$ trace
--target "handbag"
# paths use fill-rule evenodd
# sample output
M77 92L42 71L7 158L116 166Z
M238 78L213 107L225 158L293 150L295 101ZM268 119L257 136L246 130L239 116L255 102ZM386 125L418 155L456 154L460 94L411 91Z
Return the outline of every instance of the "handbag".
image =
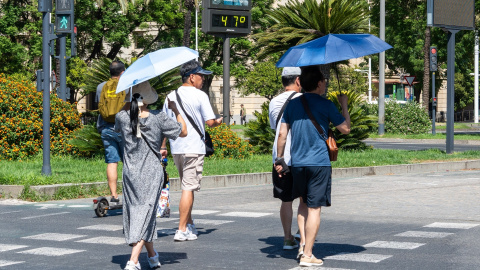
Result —
M338 149L334 135L332 130L328 128L328 133L327 137L325 141L327 146L330 161L337 161ZM323 129L318 123L311 112L306 99L302 94L301 99L301 101L304 108L311 121L323 139L325 136L325 134Z
M214 149L213 142L212 142L210 134L205 130L205 135L203 135L199 128L195 123L188 113L186 111L183 106L180 96L178 94L178 90L175 90L177 100L186 116L188 120L200 136L203 141L204 141L205 145L205 150L206 152L205 157L208 157L214 154Z

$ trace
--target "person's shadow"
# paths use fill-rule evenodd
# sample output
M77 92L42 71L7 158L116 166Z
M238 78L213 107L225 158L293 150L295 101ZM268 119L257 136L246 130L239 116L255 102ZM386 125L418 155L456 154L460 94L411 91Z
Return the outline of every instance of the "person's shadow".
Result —
M180 263L180 260L184 260L187 259L187 253L183 252L163 252L157 251L159 255L161 265L165 265L174 264ZM111 262L117 264L122 268L123 270L126 265L127 262L130 258L130 254L126 254L122 255L119 255L113 256ZM147 253L148 252L142 252L139 257L139 261L142 269L150 269L149 265L145 258Z
M322 258L343 253L357 253L367 250L362 246L353 245L347 244L325 243L315 243L313 249L314 255L318 258ZM270 246L260 249L261 252L267 254L266 257L269 258L280 258L296 259L298 249L290 250L283 250L283 237L270 237L258 239L264 242Z

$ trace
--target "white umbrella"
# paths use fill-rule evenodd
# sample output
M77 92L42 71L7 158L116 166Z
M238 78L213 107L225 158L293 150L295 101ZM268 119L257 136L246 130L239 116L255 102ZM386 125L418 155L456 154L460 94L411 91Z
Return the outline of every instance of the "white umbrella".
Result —
M171 48L161 49L146 55L140 58L127 68L127 70L121 75L116 89L116 93L122 92L140 83L160 75L170 70L191 60L198 58L198 52L186 47L175 47Z

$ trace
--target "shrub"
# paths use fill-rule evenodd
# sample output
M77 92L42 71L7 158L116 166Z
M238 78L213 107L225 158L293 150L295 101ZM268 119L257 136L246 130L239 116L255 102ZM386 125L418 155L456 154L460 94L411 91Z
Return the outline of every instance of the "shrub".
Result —
M245 130L245 136L249 138L250 143L254 146L256 153L261 154L266 154L272 152L273 143L275 139L275 131L271 129L269 119L269 102L265 102L262 106L262 111L260 112L256 111L253 113L256 118L256 120L249 121Z
M410 102L403 104L392 101L385 102L385 133L402 134L421 134L426 133L429 131L431 123L428 114L420 104L416 102ZM367 106L369 111L378 115L378 105L372 104Z
M22 159L38 153L42 148L42 114L43 112L42 93L36 91L36 87L32 83L17 75L9 76L0 73L0 159ZM70 104L61 100L53 93L50 102L51 111L50 134L51 138L50 142L51 154L67 154L76 153L77 151L68 141L73 131L80 127L80 119L75 104Z
M221 124L220 126L213 128L206 127L206 129L211 136L215 151L212 157L221 159L226 158L236 158L241 159L250 157L253 153L253 147L246 141L238 137L236 133L231 130L227 125Z
M359 93L355 91L342 92L348 97L348 106L351 122L351 129L350 133L345 135L334 129L335 136L337 139L337 145L343 149L352 149L359 150L367 148L366 144L361 141L368 138L371 129L377 126L377 116L373 114L369 114L369 112L363 109L364 101ZM331 100L337 107L341 113L341 107L337 99L338 91L329 91L327 95L329 100Z
M95 124L88 124L90 125L85 125L80 129L76 130L72 135L73 138L68 142L73 145L78 149L82 156L91 157L95 155L104 155L104 146L101 137L100 133L98 132Z

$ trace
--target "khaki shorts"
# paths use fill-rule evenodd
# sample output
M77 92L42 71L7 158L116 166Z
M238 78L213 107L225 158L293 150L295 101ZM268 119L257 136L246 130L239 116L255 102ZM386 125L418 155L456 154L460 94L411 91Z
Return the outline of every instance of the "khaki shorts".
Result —
M200 191L200 185L202 177L204 158L204 154L173 154L174 162L178 170L181 183L181 190Z

